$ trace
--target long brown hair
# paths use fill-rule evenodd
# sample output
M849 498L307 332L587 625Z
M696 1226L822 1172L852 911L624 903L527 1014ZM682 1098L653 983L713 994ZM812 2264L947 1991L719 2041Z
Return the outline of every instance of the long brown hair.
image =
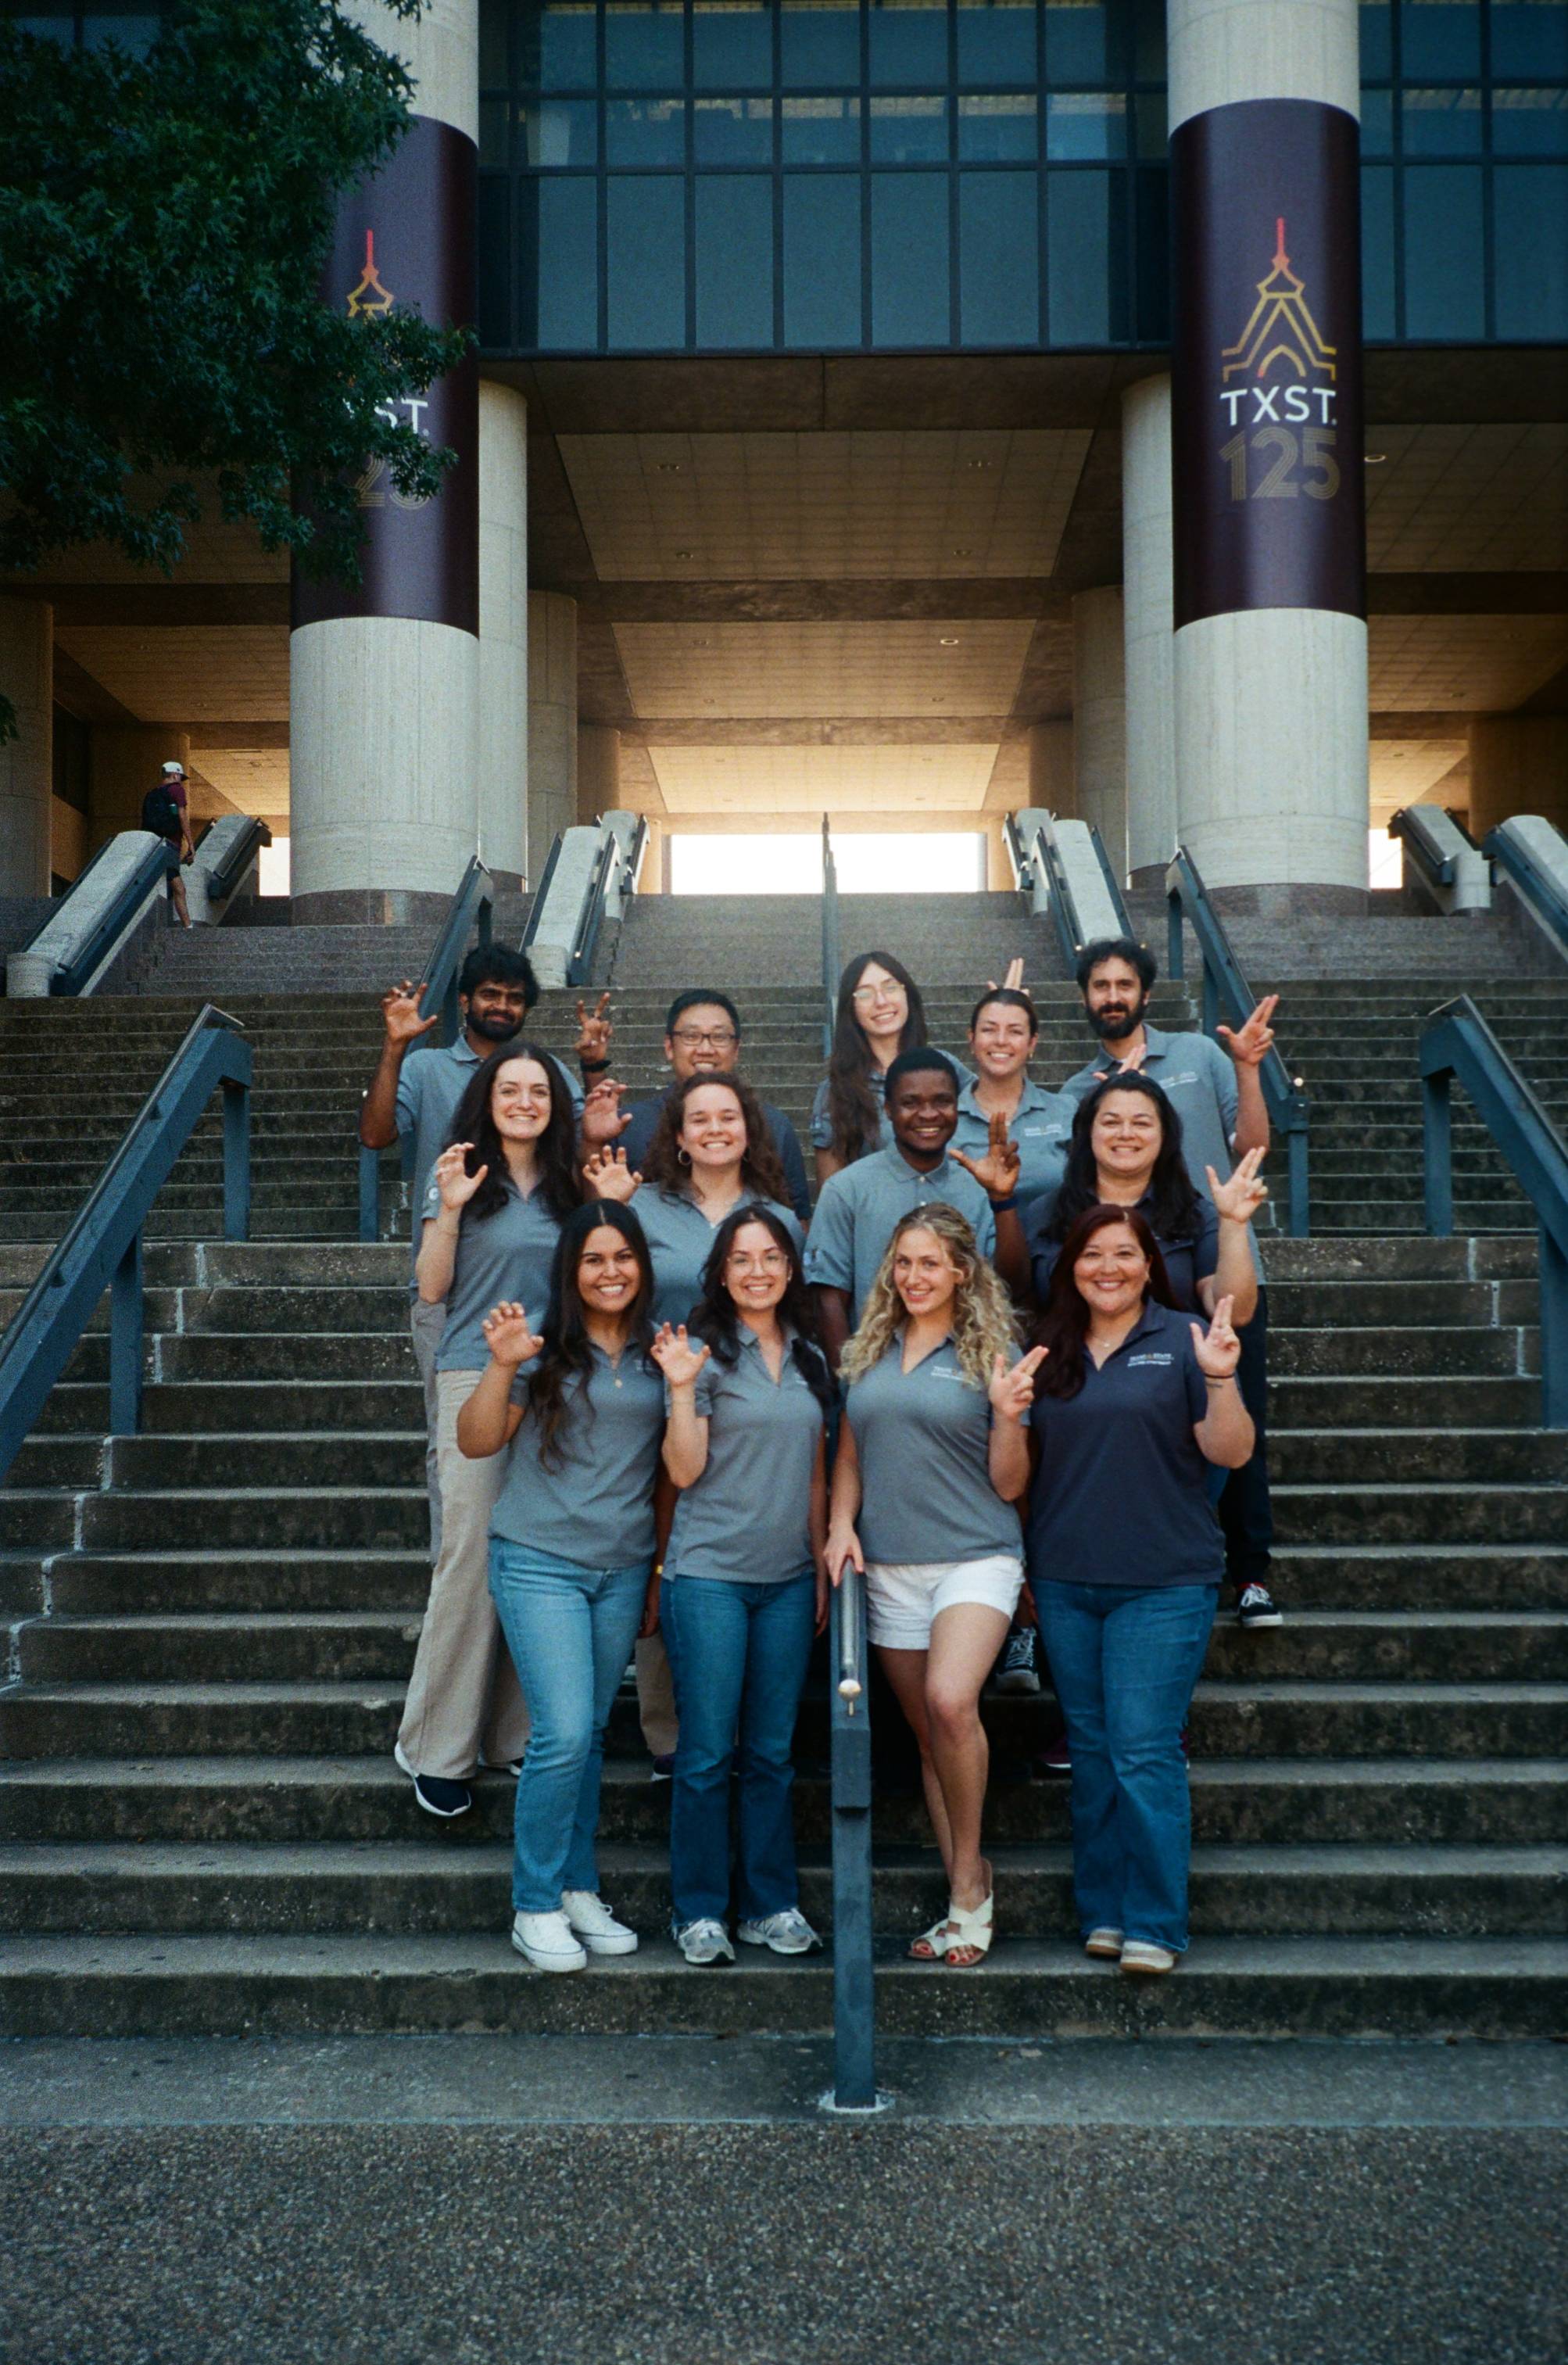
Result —
M493 1090L501 1069L511 1059L528 1059L543 1069L550 1092L551 1115L535 1147L540 1198L549 1212L562 1221L583 1203L583 1190L577 1169L576 1116L565 1078L553 1054L531 1040L515 1038L494 1052L475 1070L455 1109L448 1144L466 1141L473 1144L465 1160L465 1171L471 1175L483 1166L488 1169L484 1181L462 1212L464 1221L479 1221L495 1214L506 1204L510 1187L510 1171L493 1114Z
M1085 1384L1084 1362L1090 1309L1076 1285L1075 1264L1091 1239L1101 1230L1120 1223L1132 1230L1149 1268L1145 1297L1170 1308L1175 1301L1156 1238L1144 1216L1135 1208L1102 1203L1089 1207L1073 1225L1062 1245L1031 1345L1045 1346L1048 1353L1036 1378L1039 1392L1066 1401L1076 1395Z
M872 1065L868 1037L856 1014L854 994L868 967L877 963L905 989L908 1013L897 1051L925 1048L928 1039L924 1004L918 985L901 962L886 951L871 950L851 959L844 968L839 983L834 1037L827 1070L828 1114L832 1128L832 1152L845 1163L852 1163L876 1148L879 1138L882 1111L868 1082Z
M593 1343L588 1332L578 1282L578 1267L583 1247L592 1231L603 1227L619 1232L635 1252L639 1277L637 1292L630 1308L624 1353L646 1358L654 1337L650 1315L655 1283L646 1239L633 1209L618 1202L594 1201L578 1207L564 1223L552 1261L548 1306L543 1327L543 1349L527 1379L528 1409L538 1428L540 1462L544 1468L559 1470L565 1462L564 1430L580 1410L592 1414L585 1394L593 1365Z
M716 1364L733 1370L740 1357L740 1314L724 1280L727 1263L738 1232L748 1225L759 1225L789 1260L789 1278L776 1315L790 1337L790 1358L828 1417L836 1407L836 1392L821 1349L814 1307L801 1274L800 1250L781 1217L769 1205L755 1201L737 1205L718 1227L701 1277L701 1296L688 1318L688 1332L708 1343Z
M729 1089L738 1103L745 1127L746 1146L740 1163L743 1186L748 1195L788 1205L788 1186L759 1100L750 1085L734 1070L694 1073L668 1092L644 1162L645 1180L672 1195L684 1195L690 1165L681 1166L678 1156L678 1136L684 1123L686 1105L694 1092L711 1086Z

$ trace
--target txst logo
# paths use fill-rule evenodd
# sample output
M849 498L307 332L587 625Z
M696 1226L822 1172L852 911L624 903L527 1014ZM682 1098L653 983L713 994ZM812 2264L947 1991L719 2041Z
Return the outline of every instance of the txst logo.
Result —
M367 228L365 233L365 256L361 276L347 297L347 310L350 318L384 315L392 308L395 299L379 277L375 263L374 230Z
M1285 221L1277 217L1275 251L1269 274L1256 284L1257 300L1239 338L1221 351L1219 406L1232 434L1217 454L1228 467L1230 498L1236 501L1306 497L1322 502L1333 499L1342 481L1336 457L1337 347L1325 342L1306 300L1304 281L1292 272L1285 246Z
M375 261L375 230L366 228L364 266L359 278L348 294L346 308L350 319L383 318L393 308L396 299L381 279ZM380 487L388 466L384 455L375 455L355 482L356 503L360 509L377 510L386 507L388 493ZM429 440L422 415L430 407L429 397L408 397L376 407L377 414L395 426L402 422L401 414L406 412L409 425ZM394 484L389 488L392 506L406 511L425 509L431 497L405 495Z

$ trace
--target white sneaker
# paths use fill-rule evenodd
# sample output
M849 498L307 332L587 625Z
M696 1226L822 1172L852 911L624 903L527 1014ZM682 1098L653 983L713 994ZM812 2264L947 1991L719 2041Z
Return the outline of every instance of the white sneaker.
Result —
M629 1927L620 1922L596 1893L585 1891L564 1891L562 1904L565 1917L570 1928L591 1954L608 1956L630 1954L638 1948L638 1935Z
M782 1955L799 1955L821 1947L822 1940L797 1908L790 1908L759 1920L741 1922L735 1933L740 1942L752 1945L764 1945Z
M714 1918L704 1918L688 1924L674 1933L675 1941L689 1965L708 1966L722 1960L733 1963L736 1960L733 1945L722 1924Z
M1127 1974L1161 1976L1173 1972L1178 1959L1174 1952L1152 1942L1129 1940L1123 1945L1119 1958L1121 1971Z
M587 1968L588 1955L574 1936L565 1911L531 1912L516 1911L511 1931L511 1945L536 1967L543 1971L565 1972Z

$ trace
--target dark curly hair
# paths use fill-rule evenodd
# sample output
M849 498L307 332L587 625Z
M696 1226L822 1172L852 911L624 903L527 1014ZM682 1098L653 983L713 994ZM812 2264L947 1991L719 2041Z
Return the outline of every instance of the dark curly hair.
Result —
M883 1112L868 1082L872 1063L868 1038L856 1014L854 994L868 967L875 963L905 988L908 1015L898 1044L899 1053L925 1047L928 1039L923 1000L917 984L900 960L885 951L872 950L850 959L842 971L838 991L834 1037L827 1068L827 1112L832 1128L831 1152L847 1165L878 1148Z
M729 1090L739 1104L745 1127L746 1146L741 1163L742 1184L750 1195L788 1205L788 1185L756 1093L736 1070L697 1073L675 1085L666 1093L644 1163L644 1180L673 1195L682 1195L689 1170L678 1161L678 1144L688 1101L695 1092L711 1087Z
M527 1379L527 1407L539 1430L541 1463L558 1470L565 1462L564 1432L581 1405L592 1416L585 1395L592 1366L593 1344L587 1328L577 1276L582 1247L594 1229L606 1227L619 1232L633 1248L638 1264L639 1284L631 1307L624 1353L635 1354L647 1363L654 1333L650 1315L654 1288L652 1263L642 1227L631 1208L618 1202L598 1201L580 1205L564 1223L552 1261L548 1306L543 1327L543 1349Z
M485 1179L463 1212L465 1219L481 1220L494 1215L507 1203L510 1171L492 1112L493 1087L499 1070L507 1062L523 1058L542 1066L549 1084L552 1108L549 1120L535 1147L540 1178L536 1187L547 1209L562 1221L583 1204L583 1191L577 1169L576 1113L566 1080L553 1054L532 1041L514 1038L487 1058L475 1071L455 1109L446 1146L465 1141L472 1145L464 1161L470 1175L481 1166L488 1168Z
M739 1316L724 1280L725 1266L739 1230L748 1224L759 1224L789 1259L789 1281L777 1310L779 1320L791 1333L790 1356L827 1418L832 1412L836 1395L819 1340L813 1304L801 1274L799 1250L787 1227L770 1207L755 1201L738 1205L719 1226L701 1275L700 1296L688 1320L687 1329L710 1346L715 1362L727 1369L734 1367L740 1353Z
M1091 1140L1094 1116L1107 1097L1114 1092L1130 1092L1151 1102L1160 1119L1161 1138L1149 1182L1149 1219L1157 1236L1175 1240L1197 1238L1201 1227L1198 1195L1184 1163L1181 1116L1159 1085L1151 1078L1134 1070L1107 1077L1084 1097L1075 1115L1063 1177L1044 1237L1063 1242L1081 1217L1100 1202L1097 1163Z
M1035 1384L1039 1393L1067 1401L1080 1394L1085 1382L1084 1359L1090 1310L1076 1285L1075 1262L1098 1231L1121 1223L1131 1228L1150 1268L1146 1297L1170 1308L1175 1302L1159 1248L1146 1218L1135 1208L1102 1203L1089 1207L1069 1230L1051 1278L1048 1293L1030 1343L1048 1350Z

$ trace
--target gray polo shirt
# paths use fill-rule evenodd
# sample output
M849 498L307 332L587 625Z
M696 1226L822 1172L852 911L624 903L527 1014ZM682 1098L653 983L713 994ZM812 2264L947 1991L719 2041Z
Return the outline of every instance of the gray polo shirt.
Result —
M615 1366L597 1345L588 1382L576 1389L559 1440L564 1458L559 1467L548 1467L540 1458L538 1431L528 1410L507 1452L507 1466L491 1520L491 1534L597 1571L652 1562L655 1547L654 1485L665 1425L663 1379L656 1368L628 1348ZM526 1373L513 1385L512 1401L525 1400Z
M505 1203L489 1216L477 1217L466 1207L462 1213L452 1280L445 1297L446 1320L436 1359L436 1370L483 1370L490 1360L482 1328L487 1314L501 1300L517 1300L524 1305L531 1330L538 1331L547 1306L550 1269L560 1230L560 1219L549 1210L538 1187L527 1197L509 1182ZM425 1221L434 1220L441 1208L439 1187L432 1182L426 1194Z
M787 1346L779 1378L775 1383L756 1334L742 1324L737 1361L730 1367L711 1356L695 1383L696 1410L709 1421L707 1463L699 1479L679 1494L666 1557L666 1575L762 1583L779 1583L810 1572L813 1565L809 1528L810 1485L824 1427L823 1408Z
M1050 1093L1025 1077L1017 1110L1009 1125L1009 1135L1020 1153L1020 1170L1017 1190L1020 1199L1026 1202L1060 1185L1078 1100L1063 1093ZM958 1100L958 1121L952 1146L978 1160L985 1157L990 1142L990 1118L975 1100L976 1079L963 1084Z
M396 1102L396 1120L399 1136L412 1136L413 1152L410 1294L415 1290L412 1273L422 1234L426 1194L436 1159L452 1138L453 1123L461 1096L482 1061L462 1035L449 1047L417 1047L405 1057L400 1070ZM559 1061L555 1062L577 1111L580 1114L585 1094Z
M868 1563L969 1563L1002 1554L1022 1557L1019 1512L997 1495L988 1474L991 1414L988 1393L965 1378L950 1338L905 1373L902 1338L895 1338L880 1362L849 1386L845 1403L860 1464L863 1499L856 1528Z
M1084 1353L1084 1387L1066 1402L1036 1392L1029 1419L1040 1453L1028 1497L1027 1552L1030 1579L1134 1588L1221 1583L1225 1541L1207 1491L1210 1469L1193 1435L1207 1412L1207 1388L1194 1353L1188 1316L1149 1302L1128 1336L1100 1368Z
M825 1075L815 1091L809 1126L810 1138L816 1148L828 1149L832 1147L833 1130L829 1104L829 1082ZM873 1070L865 1079L881 1113L879 1134L875 1148L886 1148L891 1144L892 1135L885 1115L885 1071ZM960 1089L972 1081L972 1070L950 1053L943 1052L957 1073Z
M639 1189L631 1204L649 1245L655 1280L654 1323L684 1324L700 1295L701 1277L718 1227L693 1201L647 1183ZM798 1259L804 1259L804 1234L792 1211L774 1202L760 1202L781 1219L794 1242Z
M1181 1119L1184 1161L1195 1188L1205 1199L1209 1194L1204 1167L1211 1164L1222 1180L1228 1177L1236 1161L1232 1143L1238 1118L1238 1093L1235 1063L1214 1039L1199 1032L1169 1033L1144 1023L1147 1052L1140 1070L1163 1090ZM1080 1104L1103 1077L1114 1071L1115 1061L1104 1051L1063 1082L1062 1093ZM1249 1226L1249 1246L1260 1283L1263 1278L1261 1261Z
M834 1173L821 1190L805 1255L805 1278L813 1284L848 1291L856 1322L899 1220L919 1205L942 1201L955 1207L973 1227L980 1253L989 1259L995 1248L995 1222L984 1188L946 1155L935 1170L924 1173L910 1166L895 1144Z
M786 1197L802 1226L810 1222L811 1202L802 1150L793 1125L782 1110L764 1101L759 1104L785 1176ZM628 1164L637 1170L644 1167L666 1097L657 1096L632 1103L625 1110L631 1119L617 1146L624 1150ZM723 1081L717 1074L711 1081Z

